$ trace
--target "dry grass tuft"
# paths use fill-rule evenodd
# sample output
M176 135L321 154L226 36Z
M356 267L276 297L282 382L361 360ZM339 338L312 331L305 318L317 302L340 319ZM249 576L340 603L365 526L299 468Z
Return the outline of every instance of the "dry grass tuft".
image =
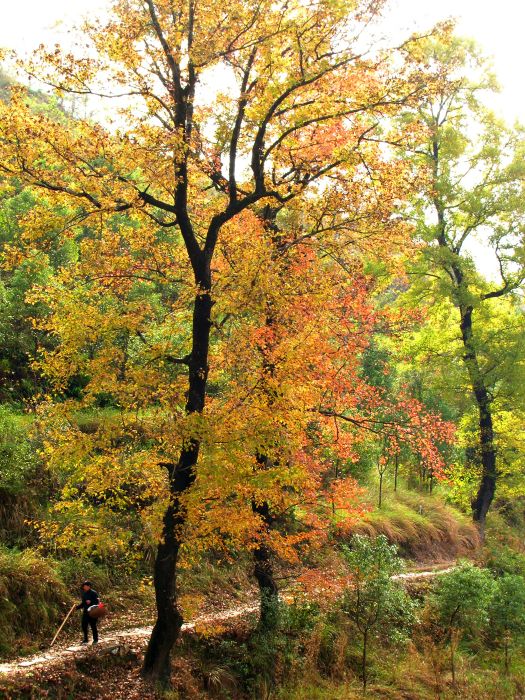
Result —
M353 532L373 537L383 534L393 543L397 544L403 554L420 562L432 562L448 560L463 556L476 550L480 543L476 527L465 515L435 497L415 492L399 492L390 496L385 501L383 507L366 514L353 528Z

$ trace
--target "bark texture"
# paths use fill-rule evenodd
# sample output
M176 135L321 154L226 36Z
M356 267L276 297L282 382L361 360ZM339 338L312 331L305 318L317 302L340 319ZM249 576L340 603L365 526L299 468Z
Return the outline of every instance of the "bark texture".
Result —
M181 501L181 496L193 484L200 445L197 440L193 440L182 449L177 464L167 465L170 477L171 502L165 513L163 521L163 539L158 548L154 571L154 580L157 614L157 619L146 651L143 669L144 676L165 686L170 684L170 660L173 647L180 633L183 619L178 607L177 576L177 563L182 542L185 514ZM210 334L211 298L211 278L209 267L204 266L199 277L200 293L196 296L194 304L192 335L192 350L188 360L189 389L186 410L188 414L202 412L205 402L208 371L208 358Z
M478 424L479 456L482 468L481 479L476 497L472 500L472 508L474 520L478 523L482 539L484 534L486 518L495 494L497 478L496 455L490 394L484 380L483 374L480 368L474 341L472 325L472 318L473 308L469 306L460 307L461 319L461 334L465 351L464 360L467 368L472 389L478 409Z

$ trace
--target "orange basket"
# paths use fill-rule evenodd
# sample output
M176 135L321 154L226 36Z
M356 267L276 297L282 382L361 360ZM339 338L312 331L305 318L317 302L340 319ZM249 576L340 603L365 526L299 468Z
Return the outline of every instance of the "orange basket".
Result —
M102 602L97 605L93 605L89 607L87 611L89 616L93 618L98 619L104 617L107 613L107 608Z

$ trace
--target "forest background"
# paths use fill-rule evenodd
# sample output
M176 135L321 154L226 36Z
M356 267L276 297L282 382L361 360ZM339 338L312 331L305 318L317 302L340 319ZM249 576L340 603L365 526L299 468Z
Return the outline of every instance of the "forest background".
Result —
M260 697L297 691L297 678L307 668L318 691L369 685L370 645L375 638L421 672L412 692L458 692L458 653L465 693L520 691L519 662L525 616L522 547L523 507L523 190L523 129L505 124L489 107L497 81L474 43L458 37L451 22L386 45L368 36L383 3L233 3L230 8L149 0L113 3L114 16L86 22L82 42L64 50L41 46L29 60L6 53L1 89L2 257L0 317L3 645L6 654L48 631L81 572L115 593L124 580L148 600L155 591L155 623L142 664L142 678L165 689L173 685L172 653L184 619L211 594L254 597L250 574L258 588L260 618L215 670L191 671L200 693ZM462 555L477 560L441 576L434 591L407 596L392 580L402 569L399 553L417 563L448 562ZM189 653L191 659L225 657L225 638L212 628ZM375 678L395 689L401 679L380 677L398 665L375 652Z

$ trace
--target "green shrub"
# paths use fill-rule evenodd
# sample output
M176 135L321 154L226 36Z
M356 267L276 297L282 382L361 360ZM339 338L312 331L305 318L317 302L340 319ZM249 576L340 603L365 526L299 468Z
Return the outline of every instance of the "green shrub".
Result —
M0 548L0 653L6 654L13 651L17 640L33 642L44 635L50 633L63 613L68 596L64 586L51 564L32 549L21 551Z
M9 494L18 495L25 489L28 480L34 473L37 463L37 456L35 448L27 436L27 429L23 424L23 419L6 406L0 405L0 479L1 489Z
M494 591L494 581L490 572L485 569L481 569L470 563L464 562L457 568L441 576L432 599L442 625L448 630L457 629L470 636L475 636L485 629L489 620L489 607Z
M525 635L525 580L521 575L505 574L496 581L496 586L490 612L491 631L503 648L505 669L507 674L509 669L509 652L512 644Z
M389 544L385 535L373 539L355 534L351 541L351 547L343 547L343 552L352 576L352 582L345 592L342 610L355 625L361 636L361 671L363 687L366 691L367 679L367 654L370 641L375 637L402 641L407 631L415 621L415 604L406 593L401 584L392 577L402 571L403 563L397 552L397 546Z
M518 552L508 545L498 545L486 551L486 565L497 577L505 574L512 574L525 576L525 555Z
M489 622L489 611L495 588L495 582L490 572L486 569L481 569L469 563L464 564L441 577L431 601L441 625L447 633L450 646L451 671L454 685L456 680L455 655L458 644L464 636L475 637L485 630Z
M56 565L59 576L68 589L76 591L85 579L92 581L96 590L102 592L111 588L118 584L123 582L123 572L114 567L106 566L94 563L88 559L77 557L67 557L69 558L57 561Z

